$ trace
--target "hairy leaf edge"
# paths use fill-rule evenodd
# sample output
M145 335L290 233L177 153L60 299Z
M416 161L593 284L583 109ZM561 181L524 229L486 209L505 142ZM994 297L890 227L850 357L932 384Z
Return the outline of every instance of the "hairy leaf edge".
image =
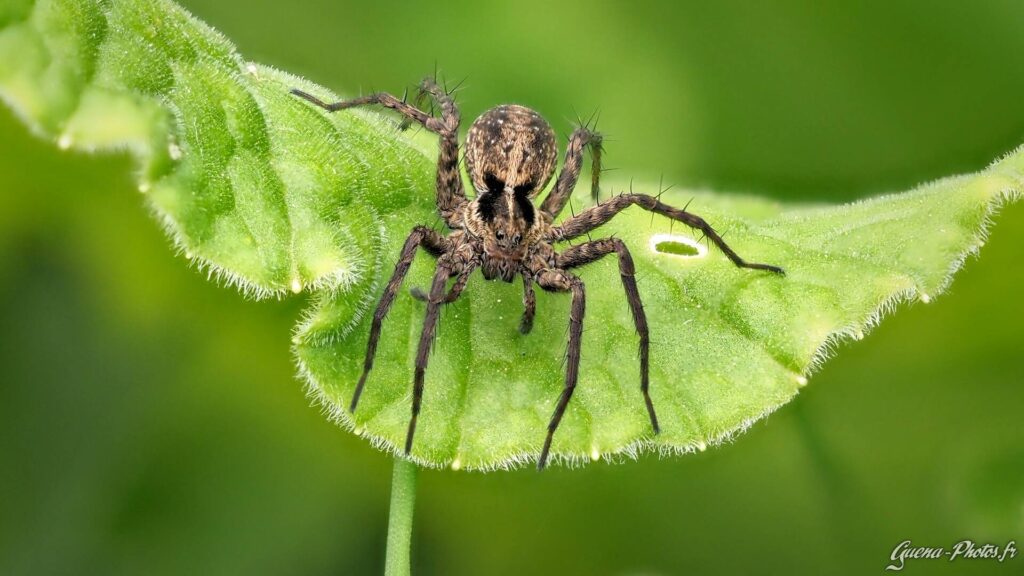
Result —
M51 133L43 123L32 117L28 107L16 97L10 94L0 84L0 100L27 129L35 137L56 146L59 150L87 155L128 156L133 161L132 182L145 198L145 208L156 221L170 241L174 255L185 259L189 266L217 285L236 290L247 299L258 300L272 299L281 300L299 293L312 294L344 290L354 282L349 270L338 270L303 285L297 293L293 287L270 288L192 251L179 223L173 216L162 211L145 191L151 184L145 176L146 165L154 153L148 143L132 140L117 141L107 145L96 145L67 138L64 134ZM294 77L297 82L309 84L328 99L336 100L341 98L333 91L271 66L245 60L227 36L176 2L168 2L169 9L178 11L203 32L230 47L233 66L230 74L251 92L250 76L263 69ZM170 144L175 142L174 112L164 103L155 99L165 117L157 124L150 125L151 130L166 134ZM394 130L395 144L406 147L412 152L430 159L430 150L419 140ZM383 127L390 126L388 118L383 114L370 110L353 110L348 112ZM71 119L80 109L82 101L79 97L74 109L67 114ZM367 267L372 270L379 267L379 262L371 262ZM123 95L138 96L130 91ZM382 224L381 233L386 234Z

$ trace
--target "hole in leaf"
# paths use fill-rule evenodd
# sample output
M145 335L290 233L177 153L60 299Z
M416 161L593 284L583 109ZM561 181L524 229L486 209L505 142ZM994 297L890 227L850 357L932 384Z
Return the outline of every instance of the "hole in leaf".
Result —
M655 249L660 252L670 254L685 256L694 256L698 254L697 249L689 245L675 241L664 241L656 244Z
M661 254L665 254L680 257L689 258L706 256L707 248L694 239L687 236L664 234L659 234L651 237L650 244L652 250Z

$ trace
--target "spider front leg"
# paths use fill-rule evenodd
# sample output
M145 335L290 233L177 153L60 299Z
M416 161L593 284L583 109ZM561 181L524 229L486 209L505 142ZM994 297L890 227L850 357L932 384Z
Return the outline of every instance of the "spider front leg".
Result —
M700 231L708 238L738 267L752 269L764 270L784 275L785 271L780 267L768 264L747 262L736 253L706 221L696 215L663 203L658 198L649 195L628 193L617 196L601 204L590 208L552 228L546 240L551 241L562 241L571 239L587 233L609 221L621 211L634 204L644 209L670 218Z
M414 100L417 108L421 108L423 102L426 96L431 96L436 104L441 110L441 117L446 126L454 126L457 130L460 120L460 114L451 93L447 91L438 84L435 77L426 77L420 83L417 89L417 94ZM400 129L407 129L414 118L407 117L400 125Z
M567 147L563 167L552 190L542 203L541 210L551 216L552 221L562 211L567 203L578 180L583 160L584 150L589 146L592 160L591 193L594 201L598 201L599 191L599 179L601 172L602 143L603 139L600 133L592 131L587 127L579 127L571 134Z
M300 97L329 112L334 112L364 105L378 104L397 111L407 118L417 122L432 132L439 133L444 129L443 121L409 104L403 99L398 98L388 93L375 93L351 99L328 103L308 93L298 89L293 89L289 91L294 95Z
M556 257L556 265L563 269L570 269L591 263L613 252L618 255L620 276L638 335L640 339L639 348L641 375L641 389L654 433L658 434L660 429L653 403L649 393L649 331L645 311L635 282L635 267L630 252L624 243L616 237L588 242L570 248Z
M387 93L376 93L357 98L330 103L326 103L312 95L295 88L290 92L330 112L337 111L364 105L378 104L397 111L407 119L418 123L440 136L439 153L436 180L436 201L439 212L450 228L461 228L461 209L467 200L458 167L459 148L458 141L458 132L460 121L460 114L451 95L440 88L432 78L427 78L420 84L420 90L433 96L441 110L441 118L436 118L401 99Z
M416 356L411 418L408 427L404 453L408 455L411 451L422 400L426 370L440 312L440 306L450 300L445 294L445 289L449 276L454 273L460 278L467 278L474 267L472 263L466 264L454 260L446 255L439 259L437 268L434 275L427 301L427 308ZM449 296L453 302L460 294L466 283L457 281Z
M433 230L425 226L416 226L406 240L391 278L386 286L373 316L363 371L355 389L350 406L350 412L355 412L368 375L373 366L375 354L383 322L397 294L399 288L410 267L418 247L422 246L434 256L440 256L448 247L448 241Z
M583 317L585 313L585 296L584 283L576 276L566 271L555 269L546 269L537 276L537 282L543 290L558 292L571 292L572 299L569 323L569 336L567 356L565 384L557 403L548 427L546 438L538 462L538 470L543 470L546 464L554 434L558 427L577 384L580 356Z

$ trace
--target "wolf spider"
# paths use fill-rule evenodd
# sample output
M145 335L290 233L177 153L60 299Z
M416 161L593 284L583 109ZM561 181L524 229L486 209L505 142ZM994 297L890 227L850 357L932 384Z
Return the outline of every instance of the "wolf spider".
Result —
M404 243L397 263L373 316L363 371L349 407L354 413L373 363L383 322L419 247L438 259L428 294L414 287L411 294L427 303L415 364L412 409L404 450L410 454L422 401L425 373L441 305L455 301L463 291L472 272L479 267L485 279L512 282L518 274L522 277L524 312L518 329L524 334L531 330L535 313L534 284L547 291L572 293L565 383L553 413L538 461L538 469L545 468L551 443L577 383L585 299L584 282L570 271L613 253L617 254L620 276L639 338L640 387L655 435L660 429L649 391L649 335L646 317L634 277L635 267L627 246L617 237L584 242L559 252L552 245L585 235L633 204L699 230L737 266L784 274L778 266L745 262L703 218L660 202L659 197L631 193L618 195L554 225L554 221L567 204L579 177L584 150L589 147L593 164L592 192L597 198L602 136L588 126L577 127L569 138L564 164L551 190L537 209L532 202L545 188L555 172L557 149L554 131L537 112L519 105L500 105L485 112L470 125L465 143L465 166L476 193L473 199L467 198L459 168L459 139L460 114L451 93L441 88L432 77L421 82L417 102L428 94L440 110L440 118L388 93L377 93L329 104L297 89L291 92L330 112L376 103L404 115L403 125L413 121L440 137L436 185L436 208L452 232L445 236L423 225L415 226ZM456 280L446 291L450 277Z

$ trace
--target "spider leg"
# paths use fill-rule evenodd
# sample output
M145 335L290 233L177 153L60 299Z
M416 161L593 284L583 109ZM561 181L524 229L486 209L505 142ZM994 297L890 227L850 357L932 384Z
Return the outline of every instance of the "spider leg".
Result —
M528 334L532 329L536 308L536 297L533 288L533 277L525 272L522 276L523 280L524 293L523 296L524 312L521 319L519 330L521 334Z
M620 275L637 332L640 338L639 351L641 374L641 389L655 435L661 431L649 392L649 346L650 342L648 326L645 311L635 282L635 267L629 251L625 244L617 238L609 238L584 243L570 248L556 257L556 266L563 269L570 269L591 263L611 253L616 253L618 257Z
M365 105L378 104L397 111L407 118L418 123L431 132L440 133L445 127L441 119L435 118L414 106L409 104L403 99L384 92L371 94L351 99L328 103L308 93L298 89L293 89L289 91L294 95L300 97L329 112L333 112Z
M443 303L447 304L456 301L468 282L469 277L476 267L477 263L470 263L458 274L455 282L444 299ZM414 287L409 290L412 297L420 301L427 302L429 298L428 294L418 287Z
M620 212L630 206L637 205L644 209L680 222L700 231L724 253L738 267L752 269L764 270L784 275L785 271L780 267L774 265L748 262L739 256L706 221L694 214L673 207L650 195L629 193L617 196L599 205L592 207L565 221L559 226L553 227L546 240L553 241L562 241L571 239L587 233L609 221Z
M441 258L432 280L425 318L418 346L415 367L411 418L409 422L405 447L405 451L407 455L411 452L418 416L420 412L424 387L425 373L440 311L440 307L446 301L445 289L450 273L460 265L455 263L449 258ZM456 299L461 291L461 287L457 292L453 287ZM458 270L461 277L463 270Z
M429 94L440 108L441 114L440 120L445 128L440 133L438 168L436 177L437 205L442 216L450 228L459 228L461 223L461 212L466 200L464 187L458 165L459 153L458 131L461 119L459 111L451 94L438 85L434 77L428 77L421 81L419 88L419 94Z
M430 95L441 111L441 118L446 126L453 126L457 130L460 120L460 114L451 93L444 90L437 82L435 77L431 76L423 79L420 83L417 89L417 94L414 101L417 108L421 108L426 95ZM401 126L405 129L413 119L408 116L403 122Z
M455 281L444 300L444 304L449 304L454 302L458 299L468 282L469 277L479 264L475 261L470 261L460 265L456 264L455 270L462 269L458 273Z
M424 226L415 226L406 240L391 278L386 286L373 316L363 371L357 385L349 408L351 413L355 411L369 373L372 368L383 321L396 297L399 288L414 258L417 248L422 246L429 252L435 256L442 254L447 246L447 241L435 231Z
M410 121L414 121L440 136L438 165L436 179L436 202L439 211L449 228L461 228L461 210L466 201L465 193L458 167L459 146L458 141L458 130L460 122L460 115L453 98L436 84L431 78L427 78L420 85L421 91L432 95L441 108L442 116L437 118L406 102L404 98L399 98L387 93L376 93L348 100L326 103L312 95L295 88L290 92L330 112L366 105L378 104L397 111Z
M555 269L546 269L537 276L537 283L545 290L559 292L572 292L572 301L569 322L569 337L565 383L549 424L545 441L538 462L538 470L543 470L546 465L554 433L558 427L577 384L580 356L580 349L582 330L582 323L585 312L585 284L576 276L566 271Z
M413 102L415 107L422 110L427 93L422 88L418 88ZM409 129L412 123L411 118L405 117L400 123L398 127L400 131L405 131ZM403 101L407 100L408 92L406 89L406 92L403 96ZM433 108L431 105L431 110L427 113L433 117Z
M584 150L589 146L592 160L591 191L593 199L597 201L599 194L599 178L601 173L602 135L585 126L576 128L570 137L567 147L563 167L552 190L544 200L541 206L541 210L549 215L552 220L563 210L568 201L577 182L582 164Z

